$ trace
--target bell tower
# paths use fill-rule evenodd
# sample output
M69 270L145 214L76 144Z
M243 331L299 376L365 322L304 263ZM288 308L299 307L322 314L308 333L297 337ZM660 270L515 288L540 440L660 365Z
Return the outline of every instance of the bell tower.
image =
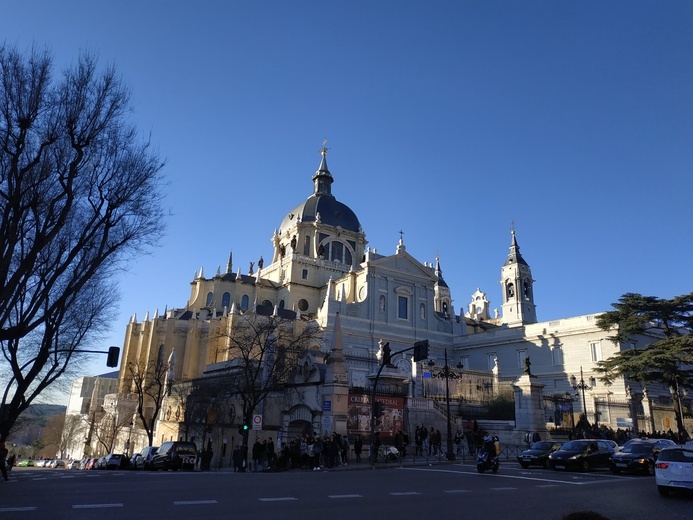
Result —
M503 290L502 323L510 326L528 324L537 322L533 291L533 281L530 268L520 253L515 234L515 230L513 228L509 255L501 270L501 283Z

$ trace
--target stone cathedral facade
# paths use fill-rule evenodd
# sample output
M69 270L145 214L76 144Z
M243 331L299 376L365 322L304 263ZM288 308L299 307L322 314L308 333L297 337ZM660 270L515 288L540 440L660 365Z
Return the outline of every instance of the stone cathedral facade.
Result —
M528 357L537 383L543 385L543 395L574 395L575 377L581 373L590 386L584 399L575 399L570 408L577 415L585 403L588 419L615 427L633 427L633 414L651 415L649 395L623 381L606 388L593 377L595 364L620 349L647 344L652 338L636 338L633 345L615 345L595 324L596 314L543 322L537 320L533 274L512 231L507 259L498 259L500 278L500 310L491 311L487 294L477 289L466 308L457 312L438 257L434 263L420 262L409 254L401 238L393 254L384 254L367 246L366 234L356 214L332 193L335 180L327 165L327 149L322 149L320 165L312 177L312 190L307 199L289 211L272 234L273 252L266 262L262 257L245 272L233 266L232 258L212 276L206 276L202 268L189 283L191 291L185 304L138 320L134 315L127 327L117 391L124 396L132 390L127 368L129 362L175 359L171 381L185 381L204 377L229 361L211 338L210 331L246 313L265 312L291 320L315 321L322 332L322 341L311 349L304 374L307 385L301 399L278 399L262 413L262 434L275 436L275 443L308 430L354 435L366 431L369 420L369 390L384 342L389 342L395 373L382 388L381 398L387 405L382 427L386 436L401 428L412 433L414 424L444 420L433 403L440 395L439 375L445 360L458 377L451 381L454 400L480 398L521 377ZM162 413L154 444L179 437L175 413L170 411ZM430 341L429 359L415 364L410 353L395 354L421 340ZM228 425L215 442L225 442L238 423ZM547 411L547 423L557 420ZM662 429L664 422L647 426ZM623 402L624 407L602 405Z

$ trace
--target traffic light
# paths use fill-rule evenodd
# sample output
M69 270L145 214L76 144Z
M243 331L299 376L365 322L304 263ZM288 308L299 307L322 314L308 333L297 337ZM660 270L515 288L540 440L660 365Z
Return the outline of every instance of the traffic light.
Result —
M374 401L373 412L374 416L376 419L381 417L382 416L384 412L384 408L383 403L376 401L375 403Z
M239 428L238 433L239 431L239 435L242 435L249 430L249 424L246 422L244 422Z
M111 346L108 351L107 360L107 367L118 367L120 348L115 346Z
M414 354L413 358L415 362L424 360L428 358L428 352L429 344L428 340L422 340L414 344Z

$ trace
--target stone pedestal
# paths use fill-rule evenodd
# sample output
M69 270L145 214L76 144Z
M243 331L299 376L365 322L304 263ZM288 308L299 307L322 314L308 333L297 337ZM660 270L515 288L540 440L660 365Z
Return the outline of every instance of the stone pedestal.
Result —
M538 432L542 435L546 430L546 422L544 414L543 395L543 384L537 382L536 378L525 373L513 384L515 396L515 424L516 431L529 432ZM544 434L541 438L545 438Z

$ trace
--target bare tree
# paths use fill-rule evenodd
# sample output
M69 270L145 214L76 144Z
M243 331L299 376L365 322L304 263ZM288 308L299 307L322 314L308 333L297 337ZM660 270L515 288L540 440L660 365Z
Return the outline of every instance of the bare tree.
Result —
M113 67L98 71L96 58L86 52L56 80L53 76L52 59L48 51L35 48L24 54L15 49L0 45L0 352L0 377L4 386L0 402L0 441L4 440L22 411L62 375L81 350L92 345L107 328L116 293L112 282L114 271L133 255L141 253L157 242L162 233L161 188L161 162L146 140L141 142L129 120L130 94Z
M113 453L119 451L116 443L121 432L131 424L132 416L128 417L115 411L110 411L103 414L95 426L93 434L100 445L103 446L105 454Z
M80 414L71 414L65 416L64 423L60 439L59 450L63 458L65 453L70 452L69 455L73 458L79 457L79 454L77 454L72 450L74 446L78 446L83 443L85 428L85 422L84 417Z
M166 396L169 373L169 364L159 359L146 362L133 362L128 364L128 369L131 378L133 391L137 400L136 412L148 437L149 446L153 446L153 437L157 421Z
M240 418L243 424L250 427L253 415L265 398L274 392L281 392L285 391L302 355L307 349L317 347L320 340L320 332L315 322L284 318L276 315L267 316L252 312L241 315L233 315L225 330L220 327L217 338L226 346L227 365L223 375L223 387L228 395L241 403ZM243 429L242 434L243 453L247 455L248 441L248 429Z

